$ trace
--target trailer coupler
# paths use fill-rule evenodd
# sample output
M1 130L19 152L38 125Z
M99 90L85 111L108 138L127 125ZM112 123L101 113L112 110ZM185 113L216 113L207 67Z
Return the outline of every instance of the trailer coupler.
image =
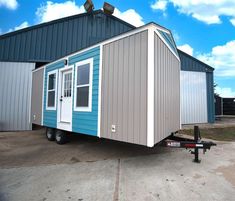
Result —
M192 155L193 153L194 155L194 159L193 161L197 163L200 163L199 156L199 149L203 149L203 151L204 155L206 151L209 150L210 150L211 146L215 146L217 145L213 142L209 141L202 141L201 138L200 131L198 126L194 126L194 139L189 139L182 137L181 137L176 136L173 134L167 138L164 142L164 144L166 147L177 148L194 149L194 151L190 151Z

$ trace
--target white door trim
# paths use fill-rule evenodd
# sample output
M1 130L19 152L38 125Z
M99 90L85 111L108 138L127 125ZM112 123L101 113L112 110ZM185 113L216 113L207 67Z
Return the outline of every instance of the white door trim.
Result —
M58 90L57 103L58 107L57 112L57 128L60 129L70 131L72 131L72 117L70 123L61 122L60 120L61 110L61 105L60 101L62 86L62 82L63 78L62 74L63 72L71 70L72 74L72 84L71 95L72 101L73 103L73 90L74 74L74 65L69 65L71 66L66 66L63 68L59 69L58 78ZM73 109L72 104L71 102L71 112Z

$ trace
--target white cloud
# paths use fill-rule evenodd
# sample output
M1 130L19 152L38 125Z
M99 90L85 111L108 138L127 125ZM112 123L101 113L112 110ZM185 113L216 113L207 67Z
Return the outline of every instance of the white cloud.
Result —
M18 2L15 0L0 0L0 7L5 7L11 10L13 10L17 9L18 5Z
M165 11L166 8L169 3L173 4L174 7L177 8L177 12L192 16L194 18L207 24L217 24L221 23L221 21L220 17L223 16L227 16L231 18L231 22L235 27L235 11L234 13L235 7L235 1L233 0L206 0L208 1L202 0L167 0L167 3L163 6L161 7L165 9L160 9L161 10ZM159 8L161 6L155 7L152 5L158 5L163 4L164 0L156 0L154 4L150 5L154 9L159 9Z
M226 98L234 98L235 96L235 91L234 91L230 88L226 88L216 87L215 90L215 92L221 96L221 97Z
M181 46L178 46L177 48L186 53L192 56L193 54L193 49L190 45L186 44L185 44Z
M26 21L25 21L21 24L20 25L8 30L8 32L16 31L17 30L25 28L29 26L29 23Z
M180 38L179 34L174 30L172 31L173 37L176 43L179 42Z
M18 26L15 27L14 30L17 30L25 28L29 26L29 23L26 21L23 22L23 23Z
M235 18L231 19L230 21L233 25L234 27L235 25Z
M75 1L66 1L63 3L54 3L50 1L47 1L46 4L41 5L37 10L36 13L37 19L38 17L38 22L41 23L51 21L56 19L65 17L77 14L82 13L85 11L83 5L81 6L76 5Z
M167 7L167 3L169 3L165 0L159 0L155 2L156 3L151 4L151 8L155 10L158 10L165 11Z
M210 65L215 68L215 75L217 76L228 77L235 76L235 40L231 41L226 43L226 44L218 46L213 47L210 53L202 54L197 55L197 58Z
M85 12L83 5L79 6L80 5L76 5L75 1L70 1L70 0L63 3L54 3L50 1L47 1L46 4L43 4L37 9L36 14L38 22L41 23L53 20L60 18ZM133 9L129 9L123 12L120 11L116 8L113 15L135 26L139 26L144 25L143 18Z
M133 9L129 9L123 12L119 11L116 7L113 15L133 25L137 27L144 25L144 22L142 17Z

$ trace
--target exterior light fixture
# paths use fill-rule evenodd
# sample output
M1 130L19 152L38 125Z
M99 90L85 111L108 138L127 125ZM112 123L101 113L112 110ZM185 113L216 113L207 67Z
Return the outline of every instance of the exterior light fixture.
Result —
M113 14L115 7L110 4L106 2L104 2L103 9L104 13L111 15Z
M87 0L84 4L85 5L83 5L86 11L87 13L88 11L88 13L93 11L94 7L94 5L92 1L91 0Z

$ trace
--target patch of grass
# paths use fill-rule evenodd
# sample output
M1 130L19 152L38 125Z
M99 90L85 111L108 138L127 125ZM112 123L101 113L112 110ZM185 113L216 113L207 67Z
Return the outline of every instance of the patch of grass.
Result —
M235 141L235 127L227 127L225 128L201 128L200 130L202 139L203 138L207 138L219 141ZM184 130L180 131L180 133L189 135L193 136L193 129L188 129L190 130Z

